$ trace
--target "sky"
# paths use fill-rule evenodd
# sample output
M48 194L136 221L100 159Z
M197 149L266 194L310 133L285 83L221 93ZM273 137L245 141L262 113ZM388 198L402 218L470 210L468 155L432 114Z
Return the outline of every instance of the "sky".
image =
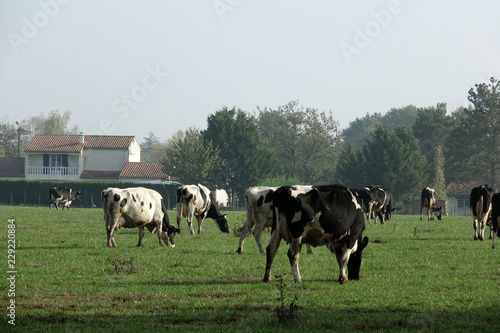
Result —
M356 119L375 112L383 114L391 109L408 105L427 107L446 102L450 113L460 106L466 106L468 92L475 84L488 82L490 77L500 78L500 0L384 0L358 1L336 0L274 0L103 0L0 0L0 121L12 123L55 110L72 112L70 126L77 125L84 134L115 135L134 135L141 142L151 131L163 141L190 127L205 129L207 117L224 107L236 107L253 114L266 107L274 109L295 100L305 107L330 112L343 129Z

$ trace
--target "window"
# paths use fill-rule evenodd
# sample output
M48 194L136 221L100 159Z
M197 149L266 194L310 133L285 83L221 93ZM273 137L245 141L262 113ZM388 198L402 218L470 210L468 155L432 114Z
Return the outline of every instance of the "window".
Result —
M62 165L62 155L60 154L51 154L50 157L50 166L55 167L61 167Z

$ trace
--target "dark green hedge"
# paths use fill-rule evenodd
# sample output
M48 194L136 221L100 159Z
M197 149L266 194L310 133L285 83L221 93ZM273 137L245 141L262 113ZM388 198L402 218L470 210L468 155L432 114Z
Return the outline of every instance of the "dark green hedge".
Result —
M108 187L113 187L124 188L141 186L155 190L162 195L167 209L175 209L176 201L176 190L179 185L170 185L116 182L98 182L56 181L52 181L0 180L0 205L17 205L40 206L48 206L49 198L49 190L53 187L69 187L76 191L83 191L79 201L73 201L71 207L82 207L86 208L97 207L102 207L101 202L101 191Z

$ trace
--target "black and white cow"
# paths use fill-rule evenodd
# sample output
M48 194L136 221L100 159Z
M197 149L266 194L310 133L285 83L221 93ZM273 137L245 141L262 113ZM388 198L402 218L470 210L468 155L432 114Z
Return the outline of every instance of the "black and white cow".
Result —
M229 229L226 214L221 214L215 202L215 200L210 190L201 184L195 185L186 185L180 186L177 190L177 224L180 229L180 222L184 216L186 218L191 234L194 234L192 223L193 216L196 216L198 224L198 233L201 233L201 227L205 218L211 218L215 221L218 228L225 233L229 233Z
M79 196L81 195L81 191L74 191L70 188L64 187L58 188L54 187L49 190L49 209L53 203L57 210L59 209L58 206L59 202L64 204L62 209L66 208L69 210L70 204L71 206L72 201L77 200L79 201Z
M493 239L493 243L492 248L495 249L496 247L495 242L496 236L500 237L500 226L499 228L500 220L499 222L500 216L500 193L495 193L492 197L492 202L491 200L492 208L492 225Z
M380 186L374 186L370 185L358 191L358 194L361 200L362 204L362 208L366 215L369 223L371 223L371 218L374 214L374 222L376 223L377 215L382 223L385 223L386 217L390 220L390 215L392 208L392 193L389 197L386 189ZM387 208L389 201L391 207Z
M440 221L442 218L442 206L437 207L438 200L436 191L433 188L427 187L422 189L421 196L421 215L420 220L422 220L424 208L427 208L428 221L433 220L435 215Z
M270 187L262 186L260 187L252 187L247 189L245 193L245 197L247 209L246 216L246 220L241 230L239 244L237 252L242 254L244 241L253 226L254 228L253 235L261 253L266 253L261 243L261 238L264 228L272 226L273 214L272 196L277 187Z
M493 189L489 188L487 184L473 188L471 191L470 198L470 206L473 214L475 235L474 239L484 241L484 230L487 224L491 225L490 226L490 236L492 236L491 219L491 212L492 208L491 201L494 191Z
M123 189L115 188L108 188L103 190L101 199L103 206L105 224L107 232L107 245L115 248L114 231L121 227L128 228L139 228L139 238L137 246L141 246L145 227L152 233L157 233L160 246L166 244L171 247L175 247L174 237L180 230L170 225L168 215L161 195L154 190L140 187Z
M309 189L290 186L279 187L274 193L273 200L275 211L273 222L273 227L270 242L266 249L266 268L263 281L268 282L271 276L271 267L282 238L290 245L288 255L295 281L302 282L298 264L300 251L302 244L309 244L315 247L325 245L336 255L340 270L339 283L347 283L346 268L349 269L349 279L359 279L359 269L361 264L362 252L368 242L368 237L362 238L362 233L366 227L359 199L354 191L340 185L320 185ZM349 267L348 263L351 255L354 259Z

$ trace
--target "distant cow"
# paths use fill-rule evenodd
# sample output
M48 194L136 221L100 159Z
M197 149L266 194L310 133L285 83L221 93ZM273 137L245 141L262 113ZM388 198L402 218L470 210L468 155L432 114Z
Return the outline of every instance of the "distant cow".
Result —
M275 211L273 222L273 227L270 242L266 249L266 269L263 281L268 282L271 275L271 267L282 239L290 244L288 255L295 281L299 283L302 279L298 267L301 244L309 244L315 247L325 245L336 255L340 270L339 279L340 284L347 282L346 270L347 266L349 270L349 279L359 279L359 271L361 263L362 253L368 242L368 237L362 238L362 233L366 227L359 199L354 191L340 185L323 185L321 186L314 186L308 190L290 186L279 187L274 193L273 200ZM352 264L348 267L350 256L353 256Z
M261 238L264 228L272 226L273 216L273 211L274 213L272 196L277 187L271 187L261 186L259 187L252 187L247 189L245 193L245 197L247 209L246 216L246 220L241 230L239 244L237 252L241 254L243 251L243 247L244 241L253 226L254 228L253 235L261 253L265 253L265 250L262 245ZM309 245L307 245L307 253L313 253ZM306 188L311 188L311 186L303 186Z
M112 188L108 188L102 191L102 200L105 224L107 232L107 245L115 248L114 231L121 227L128 228L139 228L139 240L137 246L141 246L145 227L152 233L157 233L160 246L166 244L171 247L175 247L174 238L175 234L180 231L169 223L168 215L161 195L157 192L146 188L139 187L126 189Z
M474 239L484 241L484 230L487 224L491 225L491 212L492 208L491 201L494 191L493 189L489 188L487 184L473 188L471 191L470 198L470 206L473 214L475 235ZM490 227L490 237L492 233L491 226Z
M196 185L186 185L180 186L177 190L177 224L180 229L180 222L184 216L186 218L191 234L194 234L192 223L193 216L196 216L198 224L198 233L201 233L201 227L205 218L211 218L215 221L218 228L225 233L229 233L229 229L227 221L226 214L221 214L216 204L211 191L200 183Z
M272 198L273 194L277 187L267 187L263 186L261 187L252 187L247 189L245 193L245 197L247 209L246 216L246 220L241 230L239 244L237 252L242 254L243 250L243 242L253 226L254 228L253 235L261 253L266 253L261 243L262 232L264 228L272 226L273 213Z
M422 220L424 208L427 208L428 221L433 220L435 215L440 221L442 218L442 206L436 207L438 199L436 191L432 188L427 187L422 190L421 195L421 215L420 220Z
M49 209L53 203L57 210L59 209L58 206L60 202L64 204L62 209L66 208L69 210L70 204L71 206L72 201L77 200L79 201L79 196L81 195L81 191L74 191L70 188L64 187L58 188L54 187L49 190Z
M390 220L391 216L391 212L393 211L392 204L392 194L389 189L385 188L381 186L376 186L370 185L358 191L358 194L361 200L362 204L362 208L366 215L369 223L371 223L371 217L375 214L374 220L376 224L376 218L379 217L381 223L385 223L386 220Z

